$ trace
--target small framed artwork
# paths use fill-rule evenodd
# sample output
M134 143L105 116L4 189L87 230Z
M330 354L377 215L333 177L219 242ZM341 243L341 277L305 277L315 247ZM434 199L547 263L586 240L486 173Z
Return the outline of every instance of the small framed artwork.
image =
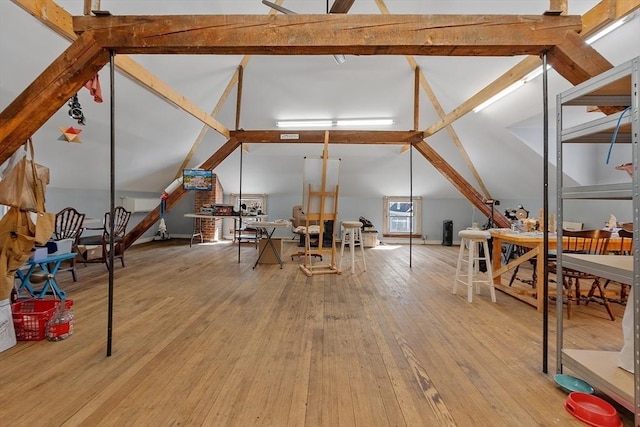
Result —
M241 211L243 215L267 215L267 194L242 194L242 198L237 194L231 194L231 203L237 211Z
M211 191L213 186L213 174L212 170L194 169L183 169L183 190L196 190Z

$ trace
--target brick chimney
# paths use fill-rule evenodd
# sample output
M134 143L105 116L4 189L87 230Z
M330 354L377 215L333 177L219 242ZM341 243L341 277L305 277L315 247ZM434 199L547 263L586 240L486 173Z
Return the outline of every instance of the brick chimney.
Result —
M223 189L216 174L214 173L212 183L212 191L195 190L194 205L194 212L198 213L204 205L219 204L223 203ZM202 227L202 236L204 241L219 241L222 237L222 219L209 219L203 218L201 223Z

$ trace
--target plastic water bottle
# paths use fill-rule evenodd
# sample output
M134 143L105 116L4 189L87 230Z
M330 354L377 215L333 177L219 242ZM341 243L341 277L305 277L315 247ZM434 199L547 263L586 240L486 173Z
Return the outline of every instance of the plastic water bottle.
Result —
M58 341L63 340L69 337L73 334L74 318L72 311L66 308L65 302L63 299L56 309L51 319L47 322L46 329L46 338L50 341Z

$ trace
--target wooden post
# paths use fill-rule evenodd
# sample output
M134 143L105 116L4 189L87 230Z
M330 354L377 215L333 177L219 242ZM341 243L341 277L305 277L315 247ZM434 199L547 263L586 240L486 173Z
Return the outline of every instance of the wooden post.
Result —
M83 13L85 16L89 16L93 10L101 10L100 7L100 0L84 0L84 6Z

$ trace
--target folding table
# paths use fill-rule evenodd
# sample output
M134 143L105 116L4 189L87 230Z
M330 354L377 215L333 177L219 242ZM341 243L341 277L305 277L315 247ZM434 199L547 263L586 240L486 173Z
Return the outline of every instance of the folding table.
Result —
M273 252L280 265L281 270L283 267L283 262L280 254L273 242L272 237L274 233L277 228L290 227L291 225L290 221L284 220L278 220L271 222L264 222L258 221L251 224L255 229L261 230L266 237L267 241L260 252L256 261L253 267L255 269L267 248L269 247Z

